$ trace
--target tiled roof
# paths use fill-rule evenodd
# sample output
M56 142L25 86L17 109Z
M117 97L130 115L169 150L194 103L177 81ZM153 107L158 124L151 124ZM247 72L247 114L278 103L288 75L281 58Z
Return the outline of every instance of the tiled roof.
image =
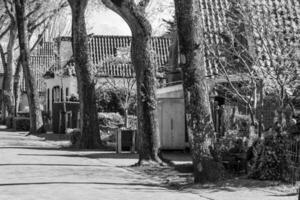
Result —
M129 52L130 50L131 40L131 36L92 36L89 42L90 54L93 64L97 66L101 76L110 76L119 77L126 76L124 77L133 76L134 71L131 63L125 63L116 65L114 64L106 64L102 65L104 60L112 56L117 56L118 51L127 47ZM153 37L151 41L152 49L155 53L154 57L154 61L157 68L158 69L163 66L168 62L169 57L169 53L170 39L163 37ZM69 41L72 39L69 37L64 37L60 39L65 41Z
M41 42L41 43L37 45L35 49L31 52L31 55L36 56L50 56L54 55L55 51L54 48L55 50L55 43L53 42Z
M91 37L89 42L90 54L92 62L97 65L107 58L107 57L116 55L118 49L126 47L130 47L131 43L131 36L106 36L102 35L104 36L93 36ZM166 64L168 62L169 54L170 39L166 37L152 37L151 42L152 47L156 54L156 58L157 58L155 61L158 66L162 66ZM57 40L66 41L70 41L71 43L71 37L62 37L55 39Z
M30 67L32 68L34 75L36 78L36 85L38 89L40 92L44 91L45 87L44 79L42 78L43 74L55 64L55 44L52 42L43 42L39 44L38 44L35 49L31 52L30 61ZM21 90L23 91L27 90L25 88L25 82L24 77L21 82ZM23 76L23 72L21 70L21 77Z
M276 27L278 32L284 33L288 37L294 37L294 39L288 41L293 45L299 47L299 40L300 26L299 22L300 12L299 0L247 0L243 3L248 3L248 9L251 10L252 14L258 21L258 23L264 23L262 22L271 23ZM204 24L203 28L204 32L205 43L210 44L219 44L224 42L223 38L220 36L226 28L226 23L228 23L228 13L231 5L234 5L238 1L242 0L200 0L202 24ZM212 55L208 49L205 49L205 61L207 68L207 75L209 76L214 74L218 74L218 65L216 59L214 59ZM256 51L259 51L261 42L255 38L253 45ZM271 18L265 18L266 14ZM254 35L254 33L248 33Z
M100 65L107 58L116 55L120 49L129 48L131 44L131 36L92 36L89 44L91 60L95 66ZM56 61L55 42L44 42L38 45L31 55L31 66L35 75L38 89L42 92L44 87L44 82L42 76L45 72L51 68L56 65ZM155 53L155 63L158 68L165 65L168 61L170 40L168 38L158 37L153 37L151 42L152 44L153 50ZM109 64L101 65L101 69L98 69L100 77L101 76L128 77L132 77L134 73L131 63L126 63L122 64L113 65ZM56 43L58 40L65 41L71 41L71 37L61 37L56 39ZM23 90L25 90L25 85L23 79L22 86ZM71 65L74 63L68 63Z
M201 0L200 6L202 23L204 25L203 28L203 34L205 39L205 43L210 44L217 44L221 42L222 42L222 38L220 36L220 32L221 34L224 30L224 26L226 23L226 11L229 6L228 0ZM211 53L207 50L209 49L205 49L205 62L208 76L215 74L219 73L218 72L217 62L213 59Z

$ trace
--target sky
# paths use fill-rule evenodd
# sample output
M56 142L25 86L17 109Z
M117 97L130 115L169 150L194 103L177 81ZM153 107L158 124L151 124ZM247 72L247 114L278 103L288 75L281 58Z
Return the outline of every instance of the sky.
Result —
M87 21L87 29L89 33L93 33L96 35L131 35L131 32L128 26L125 22L119 15L100 4L95 6L94 4L90 4L87 9L86 15ZM166 29L165 24L163 20L172 20L174 14L173 5L173 0L152 0L148 7L147 12L147 17L151 23L153 31L153 35L159 36L165 33Z
M100 0L90 0L86 12L86 18L87 30L88 34L101 35L131 35L131 31L126 23L119 15L107 8L102 4ZM164 23L164 20L172 20L174 15L174 11L173 0L151 0L149 5L147 9L147 17L151 23L153 29L152 34L154 36L160 36L165 33L167 28L166 23ZM52 30L61 30L59 31L53 31L56 33L52 35L50 30L47 36L47 40L51 41L55 38L59 36L71 36L71 11L70 7L66 7L64 12L60 14L56 17L58 21L54 21L55 26L57 27ZM38 34L38 33L32 37L31 43L34 43ZM6 46L6 41L2 42Z
M100 12L94 11L90 13L87 14L87 29L89 33L93 33L96 35L131 35L131 32L128 26L122 18L114 12L109 10L110 9L101 9Z

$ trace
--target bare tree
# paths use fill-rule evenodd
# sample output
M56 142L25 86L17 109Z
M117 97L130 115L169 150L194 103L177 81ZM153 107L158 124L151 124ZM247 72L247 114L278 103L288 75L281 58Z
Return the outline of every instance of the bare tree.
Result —
M30 134L36 134L41 132L43 128L43 124L42 115L39 105L38 94L36 86L35 78L32 70L30 67L30 52L29 47L27 23L26 14L25 7L26 9L26 0L15 0L15 6L16 18L18 29L18 34L20 50L20 59L22 63L25 80L28 99L30 111Z
M61 0L57 2L52 1L48 2L36 0L32 4L32 8L29 9L29 12L26 17L30 22L28 25L29 36L29 40L31 44L32 44L30 48L30 52L34 51L37 45L43 42L43 38L45 38L45 34L48 29L51 29L51 33L53 37L53 32L59 32L59 30L53 29L54 18L56 18L61 11L68 6L66 0ZM19 94L20 90L20 85L22 65L21 66L20 58L16 58L16 67L14 75L13 93L14 97L15 105L15 115L17 114L17 110ZM34 42L33 39L31 39L34 38Z
M147 19L145 10L150 0L143 0L136 2L133 0L101 0L105 5L117 13L126 21L130 28L132 33L132 41L131 52L132 62L135 68L137 87L138 132L139 142L139 160L138 164L146 164L150 162L154 162L161 163L161 160L158 155L159 154L160 140L156 112L157 104L155 90L156 92L156 70L151 55L151 43L150 45L152 30L151 25Z
M72 10L72 35L73 55L75 62L75 68L77 77L79 94L80 104L80 124L81 132L80 147L86 149L92 149L99 148L101 143L99 133L99 129L97 113L96 105L95 82L92 76L92 66L89 57L88 38L86 30L85 15L85 10L89 0L68 0L69 3Z
M102 61L99 67L95 66L96 77L97 80L98 75L106 76L104 81L101 81L98 89L100 93L109 89L113 89L116 93L115 94L117 98L120 103L124 113L124 117L125 127L127 128L129 127L128 120L128 112L130 107L136 100L136 80L134 74L130 74L120 73L121 77L117 77L113 74L101 74L101 70L106 66L112 66L119 67L124 70L128 67L131 67L131 60L130 47L127 47L120 49L116 56L112 56L108 57Z
M2 91L3 107L2 120L5 120L6 114L6 110L10 116L12 116L14 111L14 107L13 88L13 81L14 49L17 36L17 27L14 14L14 8L12 4L6 0L4 0L4 4L5 10L9 18L9 25L7 30L8 30L9 34L8 43L5 51L2 45L0 43L0 52L2 60L4 73L3 80Z
M124 113L124 123L126 128L130 127L129 126L128 121L128 117L129 113L128 113L130 106L134 103L136 95L135 89L136 85L136 81L135 78L131 77L124 77L120 78L110 77L106 77L104 81L105 82L101 82L101 88L97 88L102 92L108 89L113 89L115 92L115 94L120 103Z
M262 108L263 98L264 93L272 94L277 101L279 106L277 110L279 114L279 121L281 121L282 115L282 111L286 105L290 103L290 96L293 92L294 85L299 77L299 71L297 70L299 63L298 53L296 41L299 36L295 27L291 27L293 22L297 16L290 16L290 19L284 19L290 22L283 26L279 26L276 21L276 16L279 18L290 14L281 12L287 12L284 5L274 5L255 3L251 1L237 1L231 0L225 11L227 17L226 22L222 28L224 31L215 36L221 38L223 42L212 44L205 43L207 48L212 58L210 60L215 60L220 70L220 75L227 79L227 87L222 88L248 107L252 122L256 121L258 103L260 103L259 107ZM234 83L232 76L236 77L238 84ZM299 10L299 6L293 9ZM258 93L261 101L258 101Z

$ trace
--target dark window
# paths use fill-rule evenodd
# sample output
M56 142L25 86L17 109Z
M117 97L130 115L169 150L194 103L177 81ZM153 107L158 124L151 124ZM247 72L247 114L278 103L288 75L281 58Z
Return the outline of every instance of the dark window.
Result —
M61 96L61 102L63 102L64 101L63 88L61 88L61 93L60 98Z
M52 102L59 102L60 100L60 87L59 86L55 86L54 88L53 86L52 93Z
M68 97L69 95L69 88L67 86L66 91L66 101L70 100L69 99Z
M50 111L50 89L47 89L47 111Z

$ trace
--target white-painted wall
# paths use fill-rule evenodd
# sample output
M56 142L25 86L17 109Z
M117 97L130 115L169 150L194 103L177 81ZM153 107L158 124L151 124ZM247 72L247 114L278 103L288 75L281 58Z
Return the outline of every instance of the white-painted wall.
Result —
M69 91L69 95L67 96L71 96L73 94L77 95L78 93L77 85L77 81L76 77L72 76L66 77L61 78L56 76L55 78L45 80L46 86L46 105L49 97L49 110L47 111L52 111L52 89L57 86L59 86L59 88L63 88L63 98L65 102L66 100L66 89L67 87ZM47 95L48 91L49 89L49 96Z
M162 149L184 149L189 146L186 140L186 135L185 114L185 110L183 89L182 85L175 85L167 87L158 89L157 91L158 107L157 112L159 128L160 132L161 146Z

